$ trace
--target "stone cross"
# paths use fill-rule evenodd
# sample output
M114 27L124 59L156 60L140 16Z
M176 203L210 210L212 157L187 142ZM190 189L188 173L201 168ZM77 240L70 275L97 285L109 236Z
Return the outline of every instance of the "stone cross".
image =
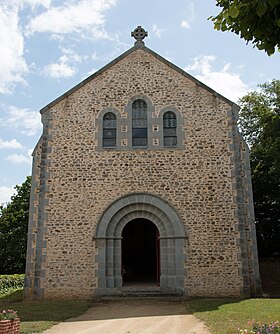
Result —
M148 32L147 32L140 26L139 26L132 32L131 33L131 37L134 37L136 40L135 44L136 44L140 43L144 45L143 39L148 36Z

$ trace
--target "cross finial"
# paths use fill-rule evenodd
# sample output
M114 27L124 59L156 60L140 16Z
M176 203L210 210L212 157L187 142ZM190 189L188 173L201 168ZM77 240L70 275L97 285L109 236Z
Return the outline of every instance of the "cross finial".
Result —
M140 26L139 26L132 32L131 33L131 37L134 37L136 40L135 45L138 44L140 44L144 45L143 39L148 36L148 32L147 32Z

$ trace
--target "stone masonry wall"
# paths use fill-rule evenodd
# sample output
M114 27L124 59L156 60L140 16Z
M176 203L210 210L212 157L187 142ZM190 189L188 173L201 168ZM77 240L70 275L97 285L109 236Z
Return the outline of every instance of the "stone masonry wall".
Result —
M106 208L116 199L134 192L145 192L161 197L170 203L180 215L186 230L185 286L188 296L239 296L243 294L243 265L241 257L239 218L237 214L235 161L232 133L233 114L232 106L147 52L139 48L122 59L79 89L51 107L48 146L48 170L44 209L48 213L44 223L46 230L44 235L46 258L44 264L44 279L40 285L45 298L74 297L91 297L98 283L95 276L95 271L98 265L94 262L96 249L93 238L98 220ZM159 115L161 108L174 106L182 114L184 130L183 149L162 149L98 150L97 133L101 130L97 128L99 113L106 108L116 108L125 119L125 107L132 97L141 94L146 95L155 107L155 118Z

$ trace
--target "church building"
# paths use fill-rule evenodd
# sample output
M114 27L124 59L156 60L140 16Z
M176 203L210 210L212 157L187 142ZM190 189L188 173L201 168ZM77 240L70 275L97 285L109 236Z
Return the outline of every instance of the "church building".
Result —
M248 148L237 128L238 106L145 46L144 42L147 32L139 25L131 34L136 40L134 46L83 81L41 109L43 132L33 152L33 161L25 286L25 298L49 299L70 298L90 298L96 296L124 295L127 290L154 290L164 294L172 293L189 297L248 297L260 294L260 284Z

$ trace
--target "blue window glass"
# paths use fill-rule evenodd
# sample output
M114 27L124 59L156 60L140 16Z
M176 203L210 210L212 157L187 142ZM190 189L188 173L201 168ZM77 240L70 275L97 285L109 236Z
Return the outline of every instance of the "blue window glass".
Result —
M147 146L148 145L147 124L147 105L145 101L140 99L137 100L132 103L132 146L135 147Z
M163 118L163 132L164 146L168 147L172 147L177 146L177 121L175 113L171 111L168 111L164 113Z
M116 116L114 113L110 112L109 112L105 114L103 118L103 147L115 147L116 145Z

